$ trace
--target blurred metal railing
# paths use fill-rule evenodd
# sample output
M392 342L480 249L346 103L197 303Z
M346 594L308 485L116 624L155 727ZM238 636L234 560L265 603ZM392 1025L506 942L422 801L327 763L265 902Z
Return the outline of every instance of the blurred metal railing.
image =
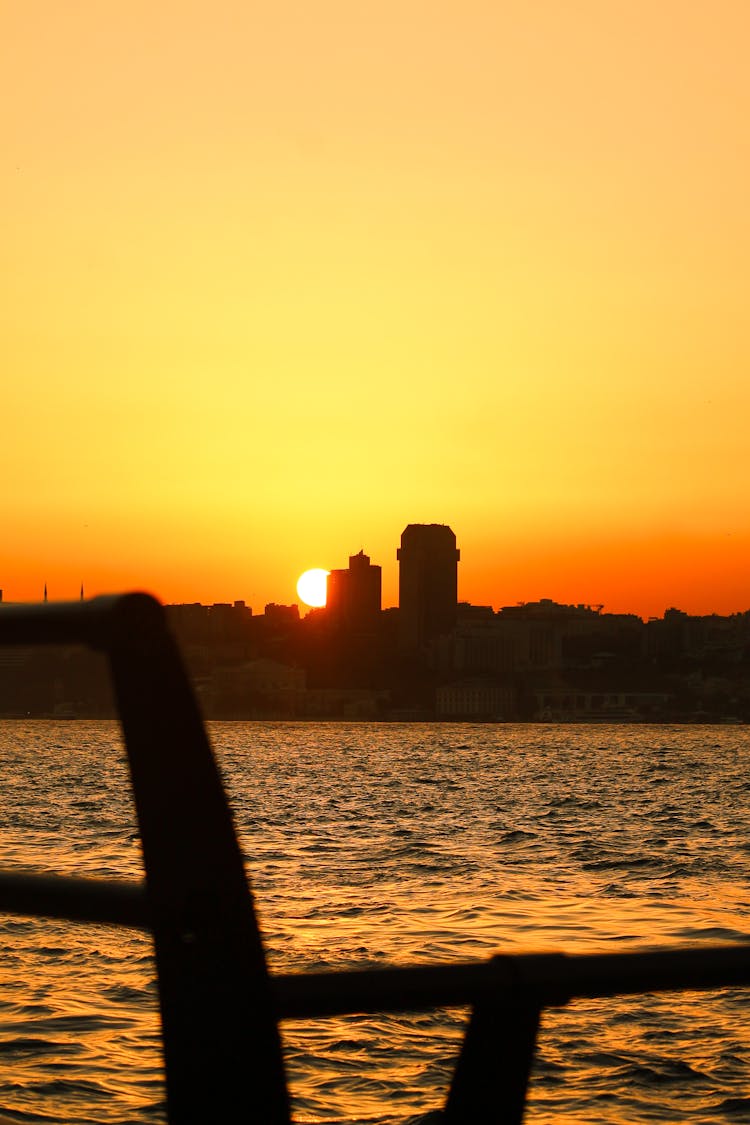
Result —
M443 1114L446 1125L513 1125L521 1122L541 1011L573 1000L646 992L750 985L750 947L736 945L592 955L534 954L497 955L486 962L389 968L382 970L269 976L250 891L226 798L198 708L162 607L145 593L77 602L0 608L0 644L87 644L108 656L122 726L144 855L145 884L0 872L0 911L145 928L153 935L159 991L169 1125L241 1119L261 1125L281 1125L291 1120L278 1031L279 1019L468 1006L472 1011Z

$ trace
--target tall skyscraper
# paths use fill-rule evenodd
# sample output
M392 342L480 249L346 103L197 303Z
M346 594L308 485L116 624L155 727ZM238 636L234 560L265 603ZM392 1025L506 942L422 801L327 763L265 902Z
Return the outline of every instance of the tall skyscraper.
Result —
M409 649L416 649L438 636L451 631L455 624L457 609L457 566L460 556L455 535L449 526L437 524L410 524L405 528L397 554L399 562L399 630L402 647Z
M381 610L382 573L380 566L370 564L370 557L361 551L356 555L350 556L348 569L331 570L328 576L326 610L330 620L343 627L353 631L369 630L377 624Z

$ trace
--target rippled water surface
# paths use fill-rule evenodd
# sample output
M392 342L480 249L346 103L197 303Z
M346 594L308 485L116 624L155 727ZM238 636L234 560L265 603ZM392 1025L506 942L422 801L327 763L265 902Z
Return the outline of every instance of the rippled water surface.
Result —
M211 727L254 886L273 971L295 971L482 958L501 950L607 951L665 944L746 941L750 932L750 789L747 727L613 727L224 723ZM139 1123L164 1120L151 945L135 931L0 916L0 1115L17 1122ZM750 1121L750 1040L747 993L727 991L578 1003L544 1016L526 1119L532 1123ZM107 723L1 722L0 865L99 876L140 877L139 845L117 728ZM466 1016L454 1011L406 1017L360 1017L283 1025L296 1122L428 1125L442 1101Z

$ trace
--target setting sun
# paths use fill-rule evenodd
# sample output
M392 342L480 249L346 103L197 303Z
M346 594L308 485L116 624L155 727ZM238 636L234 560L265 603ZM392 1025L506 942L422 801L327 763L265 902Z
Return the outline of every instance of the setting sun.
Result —
M325 606L327 595L327 580L329 571L321 568L314 568L304 572L297 581L297 592L301 600L307 605L314 608Z

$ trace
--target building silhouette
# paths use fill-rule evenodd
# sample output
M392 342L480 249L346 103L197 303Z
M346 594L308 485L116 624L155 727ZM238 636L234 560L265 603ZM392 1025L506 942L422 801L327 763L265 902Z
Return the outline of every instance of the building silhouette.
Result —
M455 627L457 611L457 566L460 556L455 535L449 526L438 524L410 524L403 531L397 557L399 564L399 632L401 647L413 650L449 632Z
M350 557L348 569L332 569L328 576L327 587L326 614L331 622L353 632L372 629L377 626L381 611L382 572L380 566L372 565L369 557L361 551Z

